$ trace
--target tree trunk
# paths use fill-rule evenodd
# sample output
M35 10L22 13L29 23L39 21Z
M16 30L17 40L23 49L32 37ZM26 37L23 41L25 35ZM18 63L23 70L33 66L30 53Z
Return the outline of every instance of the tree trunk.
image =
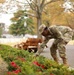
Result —
M38 15L37 20L37 34L38 38L41 38L41 35L39 33L39 27L42 23L42 15Z

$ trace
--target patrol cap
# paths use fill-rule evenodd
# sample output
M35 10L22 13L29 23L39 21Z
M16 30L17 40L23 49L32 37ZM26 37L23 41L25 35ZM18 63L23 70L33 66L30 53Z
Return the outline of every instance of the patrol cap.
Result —
M47 26L43 24L41 26L40 24L39 30L40 35L46 27Z

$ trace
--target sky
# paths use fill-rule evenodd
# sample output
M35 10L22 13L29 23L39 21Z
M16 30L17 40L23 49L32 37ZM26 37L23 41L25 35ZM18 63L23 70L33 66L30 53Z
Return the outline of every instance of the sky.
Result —
M6 23L4 24L8 25L12 22L10 20L13 16L13 14L1 14L0 17L0 22L2 23Z
M0 23L5 23L5 30L8 31L8 28L11 23L10 19L13 17L13 14L0 14Z

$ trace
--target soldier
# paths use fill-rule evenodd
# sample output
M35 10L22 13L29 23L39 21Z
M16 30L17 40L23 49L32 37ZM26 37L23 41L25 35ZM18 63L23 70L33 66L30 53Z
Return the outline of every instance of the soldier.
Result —
M48 47L46 45L49 40L53 38L54 38L54 41L51 47L50 46L50 51L52 58L53 56L54 62L55 60L58 64L58 59L56 53L57 48L59 53L59 54L62 59L64 65L68 66L66 55L65 50L67 49L65 47L70 40L72 40L73 32L71 28L67 26L53 25L48 28L47 26L43 25L42 24L39 28L39 31L41 35L45 37L45 40L40 44L37 52L36 55L40 55L40 54L43 50L45 46Z

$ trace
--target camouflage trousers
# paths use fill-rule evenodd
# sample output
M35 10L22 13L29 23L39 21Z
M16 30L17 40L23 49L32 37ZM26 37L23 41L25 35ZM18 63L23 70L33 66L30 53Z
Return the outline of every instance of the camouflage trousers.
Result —
M65 58L66 57L65 50L66 50L65 47L67 43L66 42L62 40L57 39L55 40L54 41L51 47L50 46L50 50L51 56L55 58L56 56L57 58L57 49L59 52L59 54L61 58L64 57ZM44 49L45 45L46 44L40 44L38 48L38 50L36 54L40 55Z
M59 55L61 58L65 58L66 60L66 55L65 51L66 53L66 48L65 47L67 43L68 42L63 41L65 40L55 39L51 47L50 46L50 51L51 55L53 58L57 58L57 51L58 49Z

